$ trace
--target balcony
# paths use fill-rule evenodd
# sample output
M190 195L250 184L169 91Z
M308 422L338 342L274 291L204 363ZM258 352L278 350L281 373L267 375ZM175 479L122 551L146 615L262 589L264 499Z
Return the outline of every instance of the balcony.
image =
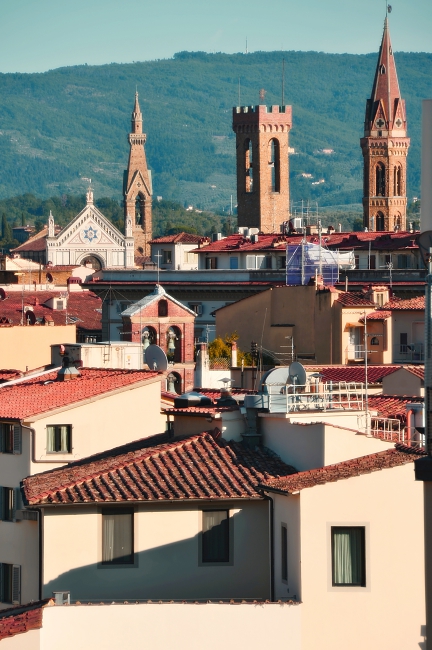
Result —
M364 345L349 344L345 350L345 363L352 361L359 361L359 362L364 360L364 353L365 349Z
M424 343L410 343L408 344L393 344L393 363L424 363Z

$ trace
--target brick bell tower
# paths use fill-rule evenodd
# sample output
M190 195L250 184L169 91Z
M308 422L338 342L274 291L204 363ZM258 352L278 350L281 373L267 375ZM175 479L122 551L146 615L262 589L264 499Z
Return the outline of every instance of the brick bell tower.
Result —
M364 130L364 137L360 140L364 161L363 224L371 231L385 231L406 230L407 184L407 157L410 140L407 136L407 127L405 102L401 97L387 18L386 16L383 36L377 64L371 98L367 100Z
M131 132L129 136L130 149L128 167L124 174L124 203L125 225L129 216L132 221L132 235L135 240L135 256L150 255L150 248L149 243L152 237L152 182L151 173L147 166L144 145L146 141L146 134L142 132L143 121L138 99L138 92L136 92L134 108L131 119Z
M289 175L288 138L292 123L292 106L271 106L259 105L249 107L245 106L233 108L233 130L236 134L237 195L238 209L238 227L258 228L261 233L278 233L280 225L289 219Z

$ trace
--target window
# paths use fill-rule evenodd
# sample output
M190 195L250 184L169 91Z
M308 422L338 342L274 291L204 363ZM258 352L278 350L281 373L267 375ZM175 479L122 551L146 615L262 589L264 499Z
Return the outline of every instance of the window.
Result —
M47 453L71 453L72 446L71 445L71 425L47 425Z
M14 521L15 517L15 492L13 488L5 487L0 487L0 519L4 521Z
M253 191L253 172L252 149L252 144L250 139L246 139L244 143L245 165L245 192L249 193Z
M168 302L165 300L160 300L158 304L158 317L164 317L168 316Z
M280 147L278 139L272 139L269 143L269 163L271 176L270 179L270 188L271 192L280 192Z
M206 269L217 269L218 265L217 264L217 257L209 257L205 259L206 265Z
M239 267L239 260L237 256L233 256L231 257L230 258L230 269L238 269Z
M216 563L221 562L229 562L229 510L209 510L203 512L202 537L202 562Z
M0 451L3 453L17 454L21 454L21 426L12 423L4 422L0 424Z
M408 260L409 260L408 256L404 255L398 255L398 269L407 269L408 267Z
M333 586L365 586L365 527L332 527L331 531L332 539L332 582Z
M379 162L376 167L376 191L375 196L385 196L386 188L386 172L385 167L383 163Z
M281 529L281 578L283 582L288 582L288 547L287 530L287 526L284 524L282 524Z
M202 315L204 310L203 309L203 305L200 303L189 303L189 308L194 311L197 316Z
M163 263L166 264L171 264L172 262L172 254L170 250L163 250Z
M0 602L14 604L20 604L20 593L21 579L20 572L21 566L3 563L0 563Z
M105 510L102 514L102 563L111 565L134 564L133 535L133 510L117 509Z
M408 350L408 334L406 333L400 333L400 353L406 353Z
M378 337L375 336L371 338L371 342L370 342L372 346L377 346L379 345L379 341Z
M376 256L374 255L370 255L369 258L369 269L375 270L376 268Z
M376 296L375 301L377 305L382 306L383 306L384 302L384 295L381 293L377 293Z
M355 268L358 269L359 267L359 255L356 255L354 256L355 260Z

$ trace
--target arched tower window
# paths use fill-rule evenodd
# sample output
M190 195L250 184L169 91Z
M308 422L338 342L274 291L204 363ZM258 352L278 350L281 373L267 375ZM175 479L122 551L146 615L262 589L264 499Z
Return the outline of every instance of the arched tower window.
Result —
M400 165L396 165L394 169L394 196L402 196L402 168Z
M143 226L144 224L145 201L143 194L138 194L135 200L135 224Z
M382 212L378 212L375 219L376 223L376 231L384 231L384 216Z
M271 171L271 192L280 192L280 148L279 141L275 138L269 141L269 164Z
M164 317L168 316L168 302L165 300L160 300L158 304L158 316L160 317Z
M245 152L245 190L248 194L253 191L253 171L252 148L252 143L249 138L244 141Z
M385 167L383 163L379 162L376 167L376 189L375 196L385 196L386 185L385 174Z
M178 363L182 362L182 350L181 333L180 329L176 326L171 326L167 331L167 354L168 360L173 362Z

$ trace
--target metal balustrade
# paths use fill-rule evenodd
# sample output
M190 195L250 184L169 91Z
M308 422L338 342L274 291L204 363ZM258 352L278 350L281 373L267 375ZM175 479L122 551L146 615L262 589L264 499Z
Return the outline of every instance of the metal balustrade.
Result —
M324 383L312 382L304 385L284 384L273 384L269 383L265 385L267 394L262 396L268 399L268 408L271 413L286 413L298 411L313 410L325 411L330 410L363 410L365 406L365 387L363 383L345 382L330 382Z

